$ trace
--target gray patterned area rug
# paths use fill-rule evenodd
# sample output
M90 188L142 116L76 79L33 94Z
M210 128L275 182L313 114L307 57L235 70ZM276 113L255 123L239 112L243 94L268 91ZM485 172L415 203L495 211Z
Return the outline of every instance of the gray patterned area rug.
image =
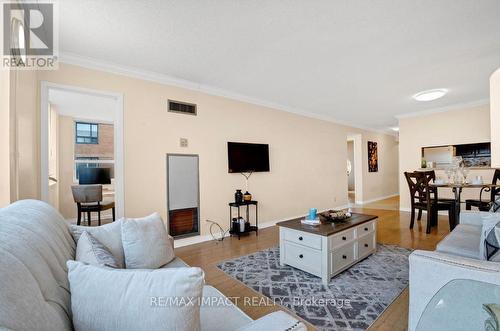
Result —
M332 279L327 287L323 286L320 278L292 267L279 265L279 248L275 247L237 258L225 261L218 265L219 269L258 292L270 298L273 303L279 304L289 309L321 330L366 330L408 285L408 257L412 250L399 247L379 244L376 253L365 259Z

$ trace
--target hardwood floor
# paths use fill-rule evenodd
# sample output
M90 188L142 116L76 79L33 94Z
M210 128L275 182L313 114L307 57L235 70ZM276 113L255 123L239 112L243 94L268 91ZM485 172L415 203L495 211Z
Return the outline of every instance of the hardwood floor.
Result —
M191 266L199 266L205 271L207 284L214 286L227 296L238 298L237 305L252 318L256 319L274 311L281 310L288 311L283 307L270 303L266 305L253 305L244 301L243 297L253 297L265 300L263 296L217 269L216 264L224 260L248 254L278 245L279 237L277 226L259 230L259 235L251 234L238 240L237 238L227 238L222 242L217 243L212 241L184 247L176 249L176 254ZM416 220L414 230L409 230L410 216L408 212L399 212L399 196L365 205L353 207L353 211L377 215L379 218L377 238L378 243L399 245L398 246L416 249L433 250L435 246L449 231L448 222L445 216L440 216L438 229L434 228L430 234L425 234L425 213L421 222ZM406 289L386 310L372 326L369 330L407 330L408 302L408 293ZM306 322L310 331L316 329Z

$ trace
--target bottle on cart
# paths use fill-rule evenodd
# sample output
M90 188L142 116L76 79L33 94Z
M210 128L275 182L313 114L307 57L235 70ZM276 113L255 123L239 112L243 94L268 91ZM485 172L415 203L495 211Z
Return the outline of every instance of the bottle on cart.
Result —
M243 233L244 231L245 233L245 223L246 223L243 217L239 217L238 221L239 223L239 232Z
M235 193L235 202L238 203L242 203L243 201L243 194L240 189L237 189Z
M243 199L246 203L247 202L252 200L252 197L251 192L250 194L247 190L243 195Z
M240 231L240 226L239 222L237 218L233 218L232 221L232 233L239 233Z

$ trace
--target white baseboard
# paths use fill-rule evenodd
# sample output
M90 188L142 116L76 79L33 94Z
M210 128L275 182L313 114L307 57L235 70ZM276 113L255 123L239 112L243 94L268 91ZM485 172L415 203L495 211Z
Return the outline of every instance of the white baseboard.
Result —
M185 238L179 239L175 239L174 242L174 248L177 248L191 245L208 241L213 240L214 240L212 236L209 234L207 235L201 235ZM225 235L226 238L230 235L228 231Z
M373 199L361 201L362 200L357 200L356 203L357 204L361 205L370 203L386 199L391 198L398 196L399 196L399 193L395 193L387 196L378 197Z
M200 235L187 238L177 239L174 240L174 247L177 248L195 244L204 242L214 240L210 234L206 235ZM259 230L273 226L280 222L292 219L304 217L307 215L303 214L301 215L291 216L281 219L263 222L259 222ZM343 209L348 208L348 205L344 205L333 207L333 209ZM229 236L229 232L226 232L225 238ZM323 210L318 212L326 211L327 209Z

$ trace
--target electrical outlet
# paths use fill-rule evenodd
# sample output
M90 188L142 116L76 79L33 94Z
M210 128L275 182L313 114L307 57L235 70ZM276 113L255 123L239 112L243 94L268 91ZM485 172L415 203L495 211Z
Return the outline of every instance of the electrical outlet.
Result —
M188 139L186 138L180 138L180 147L188 147Z

